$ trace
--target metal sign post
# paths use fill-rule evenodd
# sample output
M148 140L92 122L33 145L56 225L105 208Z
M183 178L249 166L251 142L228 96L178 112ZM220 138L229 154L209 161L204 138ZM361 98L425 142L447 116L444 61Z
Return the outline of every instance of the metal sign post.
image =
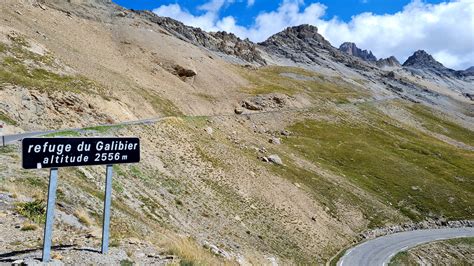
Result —
M112 182L113 166L111 165L107 165L106 167L106 171L105 194L105 198L103 219L102 242L102 247L101 252L105 255L108 251L109 238L110 218L111 199L112 189Z
M54 219L54 213L56 194L57 183L58 169L53 167L50 171L50 175L48 193L47 207L46 214L46 221L44 231L43 247L42 260L44 262L48 262L51 258L50 254L52 243L52 234Z
M59 167L65 167L89 165L106 165L105 195L104 204L104 210L101 253L107 254L109 245L111 206L113 164L138 163L140 160L140 142L138 138L25 138L22 142L22 165L24 169L32 169L51 168L49 184L43 247L42 262L49 262L51 258L52 235L54 219L54 213L56 194L58 170Z
M2 135L2 146L6 147L4 146L6 146L5 140L5 136L3 134L3 124L0 124L0 135Z

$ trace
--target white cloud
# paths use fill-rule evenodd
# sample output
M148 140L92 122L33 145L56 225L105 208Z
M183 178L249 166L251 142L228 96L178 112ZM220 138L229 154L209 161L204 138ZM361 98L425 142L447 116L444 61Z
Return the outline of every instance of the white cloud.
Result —
M228 4L232 4L235 0L212 0L198 8L205 11L203 15L195 16L188 11L181 8L178 4L166 5L154 10L158 15L172 17L186 24L202 28L209 31L223 30L234 33L243 38L248 38L257 42L262 41L287 27L302 24L311 24L317 26L321 34L335 46L339 46L343 41L351 41L356 43L360 48L372 50L377 57L385 57L394 55L402 62L416 50L423 49L430 53L438 60L449 67L457 69L464 69L474 64L474 0L458 0L434 5L425 3L419 0L414 0L399 12L394 14L377 15L370 13L364 13L353 16L350 22L343 22L336 18L329 20L322 19L327 7L319 3L315 3L305 6L303 0L283 0L278 8L273 11L260 13L250 27L239 26L233 16L219 17L219 11Z
M254 5L255 4L255 0L247 0L247 6L250 7Z

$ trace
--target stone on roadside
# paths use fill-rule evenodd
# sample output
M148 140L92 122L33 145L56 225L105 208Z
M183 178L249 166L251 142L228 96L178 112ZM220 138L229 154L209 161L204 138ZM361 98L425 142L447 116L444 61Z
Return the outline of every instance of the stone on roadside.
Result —
M241 107L237 107L236 109L235 107L234 113L239 115L243 113L244 111Z

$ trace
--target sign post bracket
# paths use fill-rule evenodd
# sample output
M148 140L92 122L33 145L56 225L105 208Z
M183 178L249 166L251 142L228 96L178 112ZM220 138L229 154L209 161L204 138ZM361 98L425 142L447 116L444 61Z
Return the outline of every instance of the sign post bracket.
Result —
M46 216L46 220L44 232L43 246L42 261L45 262L49 262L51 258L52 234L54 219L54 214L56 194L58 172L58 168L51 168L50 173L47 204Z

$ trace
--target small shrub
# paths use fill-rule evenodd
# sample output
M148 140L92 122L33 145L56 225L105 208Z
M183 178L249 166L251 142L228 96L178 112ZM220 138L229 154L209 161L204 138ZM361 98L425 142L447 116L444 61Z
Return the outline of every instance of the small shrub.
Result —
M133 261L127 260L122 260L121 262L120 260L120 265L123 266L132 266L134 264Z
M21 228L21 231L33 231L38 229L38 226L36 224L30 223L24 223Z
M120 240L116 239L113 239L110 243L110 245L108 246L113 247L119 247L120 245Z
M221 265L232 264L230 263L225 263L213 254L208 250L199 245L194 239L188 238L182 238L178 239L174 239L171 243L165 243L169 248L167 253L178 256L180 259L180 265Z
M183 204L183 202L179 199L176 198L175 201L176 205L182 206Z
M20 203L18 204L16 209L18 213L26 217L32 221L36 223L44 223L46 218L46 203L42 200L37 200L30 202Z
M89 216L87 212L83 210L76 210L74 213L74 215L78 218L79 222L89 227L90 226L92 225L92 220Z

